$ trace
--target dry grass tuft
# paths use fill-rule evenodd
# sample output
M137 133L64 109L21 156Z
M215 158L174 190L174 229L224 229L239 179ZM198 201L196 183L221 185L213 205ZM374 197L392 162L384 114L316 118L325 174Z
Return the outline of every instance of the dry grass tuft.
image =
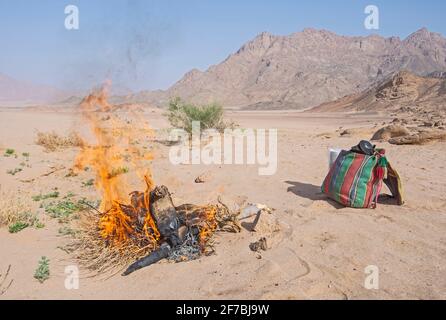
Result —
M62 149L72 147L80 147L84 144L81 138L76 132L71 132L66 136L62 136L53 131L51 132L37 132L36 144L44 147L46 152L51 152Z
M98 274L116 269L125 267L136 260L145 256L151 252L154 248L153 246L140 246L141 239L130 239L124 243L118 245L109 242L101 236L99 227L100 223L100 214L92 210L80 212L79 224L76 229L76 233L72 242L64 248L84 267L90 271Z
M35 218L30 212L30 206L23 201L16 193L10 192L5 192L0 189L0 226L8 226L17 223L22 222L31 224Z

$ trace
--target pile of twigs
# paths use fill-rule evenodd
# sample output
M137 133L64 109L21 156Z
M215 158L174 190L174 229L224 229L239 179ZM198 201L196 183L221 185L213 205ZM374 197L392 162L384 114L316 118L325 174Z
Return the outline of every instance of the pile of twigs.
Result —
M96 210L88 210L81 213L77 230L72 240L65 248L84 268L95 273L101 273L123 267L149 254L158 246L147 239L144 232L138 232L130 236L125 242L113 242L103 238L99 227L101 215ZM187 204L176 207L178 214L183 215L190 225L198 226L200 233L199 239L191 237L181 247L171 253L168 260L177 262L196 259L203 255L209 255L215 252L215 232L240 232L241 228L238 219L239 212L232 212L219 200L217 204L199 206Z

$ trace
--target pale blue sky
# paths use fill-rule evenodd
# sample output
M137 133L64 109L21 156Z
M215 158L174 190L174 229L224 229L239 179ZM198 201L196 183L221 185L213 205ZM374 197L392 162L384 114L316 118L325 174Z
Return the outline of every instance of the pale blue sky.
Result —
M142 0L0 0L0 72L24 80L53 85L63 89L78 89L85 90L111 77L115 85L133 90L166 88L174 83L186 72L193 68L204 70L213 64L219 63L243 44L263 31L284 35L299 31L307 27L330 30L343 35L366 35L372 33L364 28L364 8L371 3L380 8L380 29L372 32L386 36L396 35L402 38L422 27L426 27L430 30L446 35L446 1L430 0L421 1L327 0L298 1L294 0ZM64 7L70 4L78 5L80 12L80 31L67 31L64 27Z

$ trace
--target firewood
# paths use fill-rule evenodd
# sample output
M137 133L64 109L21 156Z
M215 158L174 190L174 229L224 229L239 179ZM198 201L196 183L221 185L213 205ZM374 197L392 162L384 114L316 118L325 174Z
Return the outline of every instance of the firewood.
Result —
M143 258L138 260L129 266L122 274L122 276L126 276L134 272L135 271L148 266L152 264L156 263L163 259L167 258L171 249L171 248L167 243L163 243L158 249L152 252L147 256Z
M150 211L155 221L157 227L163 240L169 242L172 246L176 246L181 242L179 238L178 231L180 225L180 221L176 210L173 204L170 192L165 186L157 186L154 190L150 192Z
M172 200L171 195L167 187L163 186L158 186L153 190L151 191L149 196L150 210L147 214L151 214L155 222L161 237L161 244L159 248L152 252L147 256L138 260L127 268L127 270L121 275L125 276L137 270L155 263L168 257L172 249L173 248L181 244L184 240L186 232L182 227L176 210ZM137 192L132 193L132 205L135 207L145 207L137 205L141 201L145 201L144 196ZM180 237L179 228L182 232Z

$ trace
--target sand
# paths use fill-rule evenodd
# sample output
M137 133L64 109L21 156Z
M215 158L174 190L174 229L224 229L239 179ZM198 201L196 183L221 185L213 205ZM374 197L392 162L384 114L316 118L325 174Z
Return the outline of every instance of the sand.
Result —
M329 147L349 148L361 139L369 139L380 125L391 120L387 115L319 114L305 114L297 112L232 112L227 115L244 128L278 128L278 170L274 176L258 176L257 166L223 165L219 166L189 165L174 166L168 160L168 146L158 143L154 147L153 173L156 183L168 185L176 205L186 202L201 204L214 201L220 195L229 202L243 202L261 203L276 209L272 214L261 218L261 226L258 232L243 231L238 234L218 234L217 254L194 261L174 264L162 262L139 271L127 277L109 274L93 277L81 267L79 289L70 291L65 288L65 267L76 263L69 254L60 249L70 239L59 234L60 223L42 213L38 203L30 199L33 195L50 192L55 186L62 195L72 192L83 196L101 198L93 187L82 187L82 182L94 177L92 172L82 172L78 177L65 177L78 151L74 148L48 153L34 143L37 130L66 133L73 129L85 130L81 118L74 112L7 110L0 110L0 154L7 148L14 148L20 157L0 157L0 188L14 192L22 201L29 202L46 226L42 229L30 228L11 235L6 227L0 228L0 274L11 264L9 279L13 279L12 285L0 299L328 299L446 299L446 172L446 143L442 142L420 146L399 146L382 143L392 164L399 171L404 183L406 204L400 207L387 203L379 204L376 210L342 208L319 194L319 187L327 172L327 151ZM41 284L32 276L41 255L50 258L51 278ZM365 289L364 284L367 275L364 270L369 264L379 267L379 289ZM144 114L155 130L169 127L160 110L151 110ZM249 244L262 236L267 237L270 248L259 256L249 250ZM22 152L30 152L29 165L14 176L5 172L18 166ZM198 185L193 180L204 172L210 172L210 178ZM142 190L143 183L135 180L135 190ZM340 128L352 130L340 137ZM59 170L45 177L40 176L55 169Z

